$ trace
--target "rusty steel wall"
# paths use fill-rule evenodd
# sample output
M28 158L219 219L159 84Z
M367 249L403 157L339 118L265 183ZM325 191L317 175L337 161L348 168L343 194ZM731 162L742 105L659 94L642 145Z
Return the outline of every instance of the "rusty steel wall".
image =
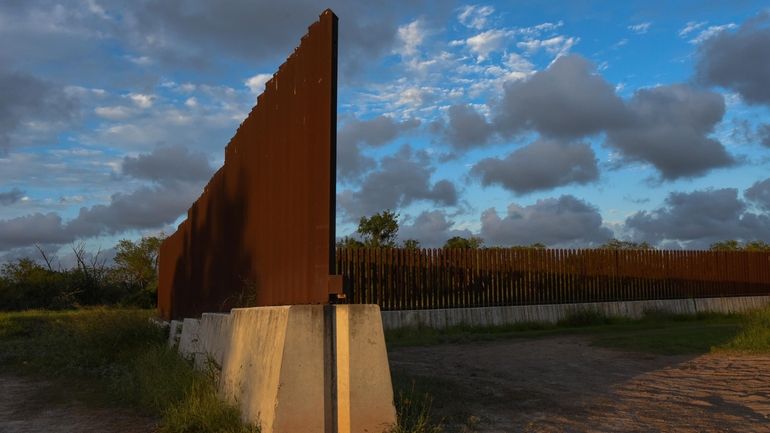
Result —
M229 311L232 307L250 305L320 304L329 302L330 295L342 293L341 277L334 276L337 64L337 17L327 9L310 27L299 45L266 85L256 104L225 149L225 162L208 183L199 199L188 210L187 218L160 248L158 302L159 313L167 319L199 316L203 312Z

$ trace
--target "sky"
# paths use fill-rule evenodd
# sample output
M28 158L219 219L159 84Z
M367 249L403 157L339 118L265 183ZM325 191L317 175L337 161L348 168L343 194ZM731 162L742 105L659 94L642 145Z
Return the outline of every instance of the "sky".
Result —
M264 85L326 6L339 16L337 236L354 235L359 219L390 208L399 214L400 239L418 239L424 247L440 247L450 236L480 236L488 246L543 243L551 247L596 247L612 237L672 249L703 249L722 239L770 241L770 19L770 8L760 1L568 1L462 2L333 0L322 6L313 1L95 0L7 0L0 3L0 227L0 263L38 254L37 247L66 263L75 244L109 257L117 240L172 233L215 170L223 164L224 147L253 106Z

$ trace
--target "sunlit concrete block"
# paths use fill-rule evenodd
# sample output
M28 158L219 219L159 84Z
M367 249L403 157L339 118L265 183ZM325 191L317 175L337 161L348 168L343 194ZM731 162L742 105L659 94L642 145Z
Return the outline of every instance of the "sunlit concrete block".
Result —
M177 320L171 320L169 323L169 329L168 346L172 348L178 346L181 334L182 322Z
M380 308L376 305L336 305L336 339L338 411L338 433L380 433L388 430L396 421L391 378L381 319Z
M259 424L263 433L288 433L293 432L324 433L328 407L332 404L326 397L327 386L324 369L334 361L336 370L336 418L339 433L382 433L396 422L391 380L379 307L375 305L343 305L328 307L334 309L334 343L336 350L334 358L324 351L326 322L322 304L234 309L230 314L204 314L198 324L196 345L184 343L186 354L195 349L196 367L204 368L218 367L218 387L223 397L238 406L244 419Z
M182 328L178 350L182 356L189 359L193 359L196 353L200 353L201 351L199 339L199 325L200 321L197 319L185 318L182 323Z

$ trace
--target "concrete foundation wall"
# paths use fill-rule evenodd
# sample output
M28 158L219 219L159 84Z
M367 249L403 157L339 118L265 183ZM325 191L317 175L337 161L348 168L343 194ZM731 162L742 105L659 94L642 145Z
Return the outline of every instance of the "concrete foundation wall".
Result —
M219 390L223 398L239 406L244 420L260 424L262 433L324 432L326 399L325 366L330 361L324 351L324 305L296 305L288 306L233 309L230 314L206 313L199 319L184 319L178 349L181 355L194 361L197 368L216 372ZM375 305L333 305L336 349L337 424L341 433L386 431L396 420L390 373L379 307Z
M338 415L338 432L343 433L378 433L387 431L396 420L390 371L385 344L383 328L380 323L380 308L376 305L337 305L336 310L336 336Z
M446 309L390 311L382 312L383 329L389 330L407 327L426 327L438 329L461 325L474 326L496 326L527 322L538 322L555 323L577 312L594 311L611 316L639 318L647 311L653 310L678 314L692 314L709 312L726 313L737 313L762 308L770 304L770 296L756 296L752 297L735 297L612 302L493 307Z

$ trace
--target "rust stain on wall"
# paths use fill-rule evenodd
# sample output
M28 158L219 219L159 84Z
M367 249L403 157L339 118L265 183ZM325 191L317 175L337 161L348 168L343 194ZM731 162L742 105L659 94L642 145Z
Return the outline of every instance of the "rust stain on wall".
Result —
M234 306L251 305L320 304L329 302L330 296L342 293L341 278L334 276L337 64L337 17L327 9L311 26L299 45L265 87L256 104L225 149L225 163L214 175L175 233L166 239L160 248L158 302L159 313L166 319L198 316L203 312L227 311Z

